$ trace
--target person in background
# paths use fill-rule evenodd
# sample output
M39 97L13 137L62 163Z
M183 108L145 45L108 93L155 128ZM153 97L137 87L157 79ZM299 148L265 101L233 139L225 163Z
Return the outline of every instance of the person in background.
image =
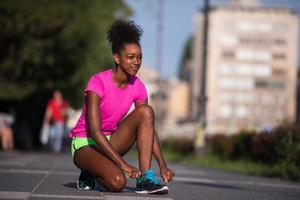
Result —
M0 138L2 149L5 151L10 151L14 149L14 145L13 130L12 130L11 126L13 123L14 119L12 115L3 113L0 113Z
M50 126L49 141L49 145L52 151L58 153L62 150L62 148L64 132L65 119L68 108L69 107L67 101L65 101L61 92L57 90L55 90L51 99L48 101L44 119L44 124L48 125Z
M139 43L142 32L141 28L132 21L127 21L117 20L107 32L107 39L111 45L115 67L111 69L97 73L91 77L84 91L84 104L82 109L82 113L75 127L71 130L70 135L72 139L71 147L74 164L82 170L77 183L78 189L93 189L95 179L103 183L106 189L111 192L121 192L126 185L127 180L125 175L136 180L136 193L151 194L164 194L168 193L168 187L164 184L159 182L151 169L152 155L156 158L163 181L168 182L173 179L174 172L168 168L163 156L155 128L154 119L155 118L153 110L148 104L148 97L147 92L143 83L136 75L141 66L142 58L142 53L140 43ZM137 168L128 163L123 157L130 149L136 141L137 145L139 168ZM126 115L133 103L136 107L130 114Z

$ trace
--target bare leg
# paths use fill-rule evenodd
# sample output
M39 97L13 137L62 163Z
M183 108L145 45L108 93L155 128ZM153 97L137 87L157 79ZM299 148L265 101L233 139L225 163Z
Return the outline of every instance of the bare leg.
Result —
M139 106L122 121L117 130L112 136L110 141L117 152L121 155L126 154L136 140L137 141L139 156L139 163L141 172L148 170L151 166L151 162L154 138L154 116L152 108L149 106ZM74 160L77 167L81 169L89 172L99 180L104 182L105 186L111 191L121 191L126 185L126 178L124 174L118 166L103 154L101 150L88 146L75 151Z
M124 174L118 166L100 152L100 150L96 150L96 149L90 146L86 146L86 147L81 148L75 152L74 159L75 165L79 168L83 170L85 170L92 174L94 177L100 181L103 181L108 190L114 192L119 192L123 190L123 189L126 185L126 178Z
M14 150L12 149L14 148L13 141L13 133L11 128L7 127L2 127L4 128L0 128L1 137L2 143L2 147L4 151Z
M111 143L120 154L123 155L131 148L135 141L137 141L137 145L139 154L139 164L141 172L143 172L151 168L151 164L153 147L154 139L154 114L152 108L149 106L144 105L138 107L131 113L125 118L119 126L116 132L112 135L111 139Z

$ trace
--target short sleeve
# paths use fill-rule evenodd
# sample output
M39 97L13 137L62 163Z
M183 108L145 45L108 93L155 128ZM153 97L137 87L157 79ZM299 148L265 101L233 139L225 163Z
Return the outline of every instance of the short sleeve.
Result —
M88 83L84 91L84 96L86 96L88 91L91 91L96 93L99 97L103 97L104 93L104 88L103 83L101 79L95 75L93 76L92 76L88 82Z
M137 90L136 97L134 101L135 102L142 102L147 100L148 98L148 96L146 88L142 81L141 82L138 78L137 85Z

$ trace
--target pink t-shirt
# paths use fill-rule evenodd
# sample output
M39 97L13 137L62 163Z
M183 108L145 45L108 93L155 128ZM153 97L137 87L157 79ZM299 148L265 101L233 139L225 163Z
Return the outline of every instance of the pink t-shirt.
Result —
M138 77L134 76L130 77L128 84L124 87L120 88L113 82L112 75L112 71L111 69L96 74L91 77L84 91L84 96L87 97L87 91L92 91L99 95L101 99L99 108L101 116L101 125L102 131L104 135L111 135L117 128L119 123L129 110L131 106L134 102L142 102L147 100L147 92L143 83ZM79 137L91 137L87 130L86 111L86 99L84 99L84 103L81 115L75 127L71 131L69 135L72 137L76 136Z

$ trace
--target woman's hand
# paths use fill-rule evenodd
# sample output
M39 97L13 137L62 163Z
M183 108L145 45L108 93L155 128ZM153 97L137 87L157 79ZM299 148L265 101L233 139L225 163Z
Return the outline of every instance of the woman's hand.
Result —
M173 178L175 174L173 171L166 167L161 167L160 169L160 173L162 178L165 182L169 182L172 181Z
M141 174L141 173L137 168L126 163L120 168L126 173L124 174L126 174L131 178L133 179L138 178Z

